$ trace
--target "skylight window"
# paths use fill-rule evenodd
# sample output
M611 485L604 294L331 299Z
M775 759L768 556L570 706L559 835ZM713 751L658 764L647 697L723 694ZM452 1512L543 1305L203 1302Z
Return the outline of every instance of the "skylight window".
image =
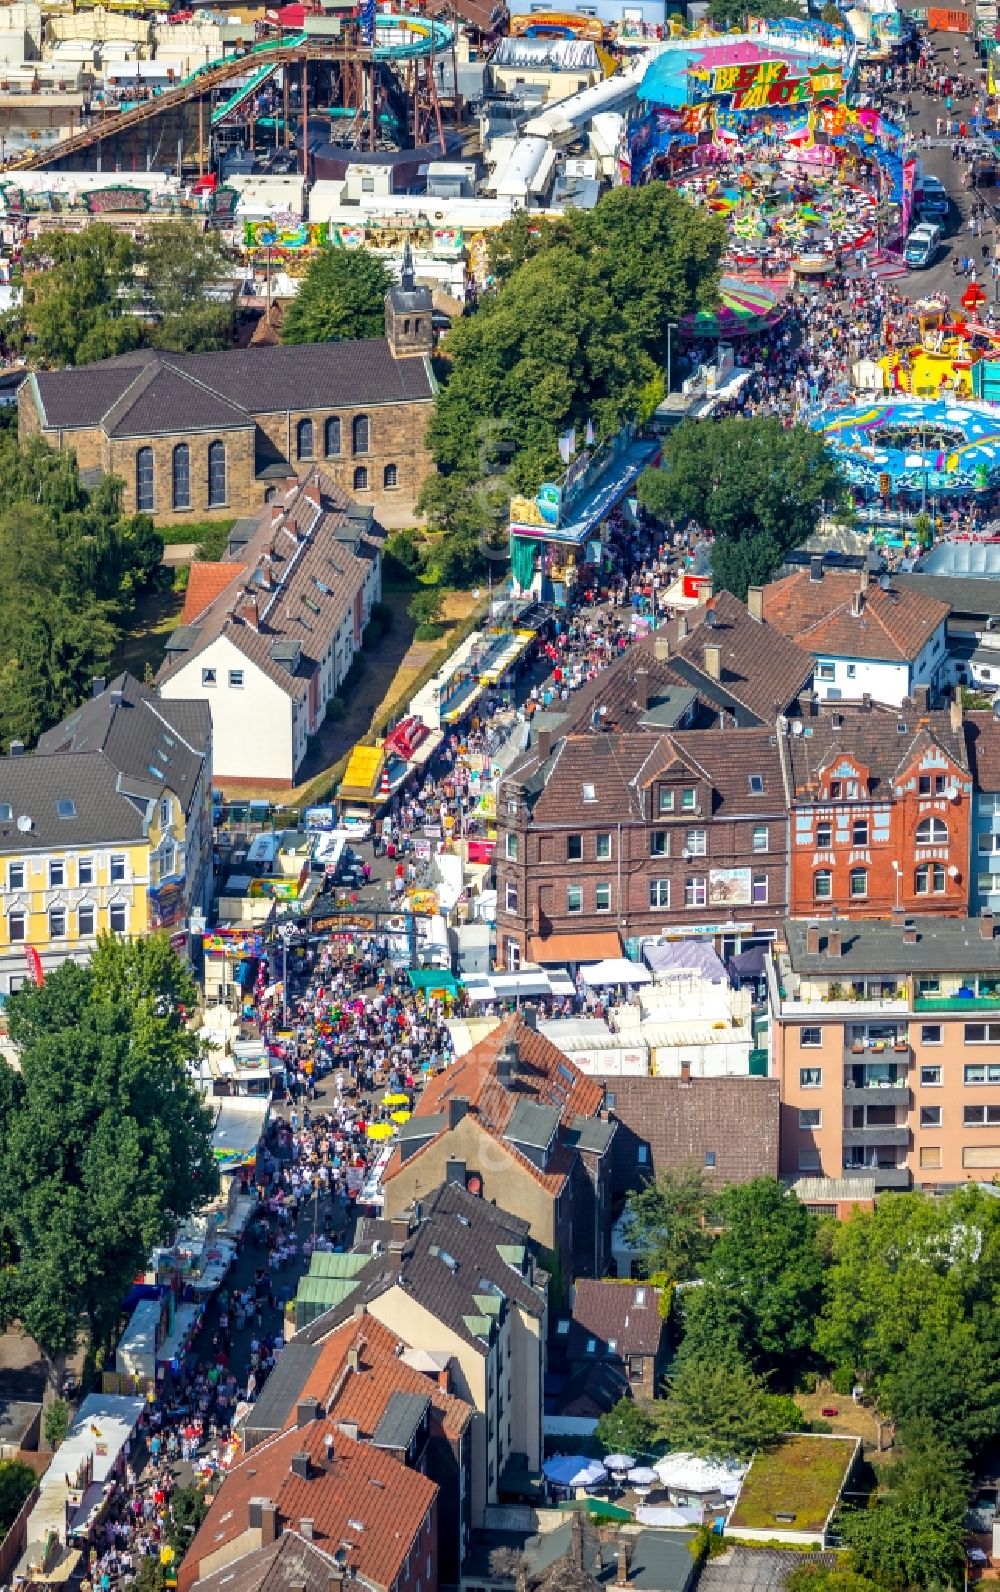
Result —
M761 774L755 773L748 776L749 790L751 794L762 794L764 791L764 779Z
M13 810L11 805L7 803L0 803L0 821L6 822L11 820L13 816Z
M147 765L148 771L153 777L161 779L165 778L164 771L152 763L151 763Z
M56 804L57 814L60 819L72 819L76 817L76 808L74 799L65 798L57 800Z
M591 783L584 783L582 789L583 798L584 802L596 802L596 791L595 786Z

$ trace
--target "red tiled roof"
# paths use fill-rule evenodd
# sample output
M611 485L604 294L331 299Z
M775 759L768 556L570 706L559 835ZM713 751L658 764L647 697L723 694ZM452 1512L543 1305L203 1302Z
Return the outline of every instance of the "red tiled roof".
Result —
M191 564L181 619L181 624L192 624L244 570L244 565L237 563L196 561Z
M443 1391L434 1380L404 1364L398 1356L401 1339L375 1318L368 1314L359 1320L352 1317L322 1342L319 1359L301 1390L300 1400L318 1399L332 1419L357 1422L361 1437L371 1437L393 1393L425 1394L432 1400L433 1419L447 1438L459 1438L471 1419L472 1409L461 1399ZM355 1348L359 1355L358 1371L349 1370L349 1353ZM293 1426L296 1417L294 1410L285 1425Z
M948 604L908 588L891 587L884 591L876 581L867 583L860 612L852 611L859 585L859 574L851 570L825 570L821 580L812 580L810 570L804 568L763 588L764 621L812 652L892 662L915 660L951 610Z
M391 1587L422 1530L424 1519L434 1503L439 1489L418 1471L408 1469L382 1450L350 1439L330 1420L322 1420L286 1432L252 1449L226 1476L208 1514L194 1538L179 1574L179 1592L187 1592L197 1582L200 1563L247 1531L250 1499L270 1499L277 1505L279 1522L296 1528L302 1519L312 1520L313 1542L328 1553L346 1547L349 1568L379 1588ZM310 1477L297 1476L292 1469L292 1457L302 1450L310 1455ZM436 1553L436 1543L429 1539L419 1546L423 1552ZM332 1436L332 1448L327 1452L327 1437Z

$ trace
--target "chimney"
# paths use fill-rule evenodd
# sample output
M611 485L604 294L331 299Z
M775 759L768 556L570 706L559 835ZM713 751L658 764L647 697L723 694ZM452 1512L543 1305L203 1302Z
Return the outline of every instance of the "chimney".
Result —
M840 928L832 928L828 931L827 942L827 953L830 958L838 958L842 955L841 934Z
M715 681L721 681L721 647L717 644L705 644L704 649L704 669L706 674Z
M97 698L103 693L106 687L106 677L94 677L92 680L92 697Z
M338 1568L332 1568L329 1574L328 1583L328 1592L344 1592L344 1577L342 1571Z
M284 506L276 502L271 504L270 523L272 532L277 530L283 520L284 512Z
M449 1130L455 1129L463 1118L468 1114L469 1102L466 1097L451 1097L448 1101L447 1110Z
M537 1031L538 1021L538 1010L536 1006L532 1004L528 1004L522 1010L522 1016L525 1027L532 1031Z
M683 614L679 617L678 624L678 631L677 629L678 640L683 640L689 635L689 628L687 616Z
M866 692L862 694L861 703L862 712L871 712L872 698L870 693Z
M669 660L670 654L670 647L669 638L665 631L656 631L653 636L653 655L656 661L665 662Z
M956 687L955 694L950 704L950 723L952 732L957 734L961 732L964 715L960 687Z
M747 597L747 606L750 617L759 622L763 622L763 587L755 585L748 588Z
M440 1391L446 1394L450 1394L450 1365L439 1368L437 1375L437 1384Z
M810 558L810 583L822 582L824 573L824 559L822 553L813 553Z
M273 582L272 575L272 563L270 553L265 553L262 557L260 564L261 585L264 590L271 591Z
M265 1547L273 1544L277 1539L279 1532L277 1505L272 1499L263 1499L260 1503L260 1516L261 1546Z
M498 1082L504 1085L509 1085L518 1069L519 1059L519 1046L517 1040L513 1039L507 1042L499 1052L496 1059L496 1075Z
M915 918L908 917L904 919L903 928L903 942L906 944L917 944L917 930Z
M616 1574L616 1585L621 1586L627 1585L628 1579L629 1556L627 1539L621 1533L617 1539L616 1550L617 1569Z
M818 955L820 947L820 932L818 924L808 924L806 932L806 952L810 955Z
M979 922L980 936L982 939L992 941L994 937L994 916L992 912L985 910L981 912Z
M314 1534L314 1519L311 1517L301 1517L299 1528L301 1536L305 1539L309 1541L313 1540ZM293 1582L290 1587L290 1592L295 1592Z
M409 1216L405 1214L391 1218L390 1236L394 1241L405 1242L411 1234L411 1226Z
M866 598L866 585L862 585L857 588L854 594L851 611L854 617L860 617L863 611Z
M302 493L305 498L318 509L321 507L321 497L318 476L314 470L302 484Z
M548 728L538 729L537 736L537 750L540 760L545 761L550 757L552 748L552 731Z
M649 670L643 667L636 670L634 678L636 694L636 707L641 712L645 712L649 705Z
M682 1083L690 1083L691 1079L691 1065L690 1060L682 1060L680 1064L680 1074Z
M359 1440L359 1426L356 1421L348 1420L341 1420L337 1423L339 1429L345 1437L356 1442Z
M256 594L251 592L246 594L240 608L240 616L244 622L256 630L259 628L259 614Z
M925 684L914 687L913 692L914 705L919 713L925 713L929 711L930 703L930 689L928 685Z
M311 1473L310 1456L308 1450L298 1450L292 1454L290 1470L292 1475L304 1480L309 1480Z
M813 715L815 705L815 699L812 691L808 689L800 693L797 699L801 718L807 718Z
M296 1414L296 1427L302 1427L310 1424L318 1418L320 1411L316 1400L301 1400L297 1405Z
M360 1370L360 1349L356 1346L352 1346L348 1352L348 1370L356 1375Z

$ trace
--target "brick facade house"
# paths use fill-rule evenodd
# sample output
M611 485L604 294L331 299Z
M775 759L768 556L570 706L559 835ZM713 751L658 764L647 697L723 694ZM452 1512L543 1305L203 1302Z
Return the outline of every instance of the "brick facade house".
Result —
M336 343L265 347L185 356L144 349L77 369L33 373L18 391L19 434L40 433L55 449L74 449L80 468L117 475L124 481L124 512L148 511L159 525L254 514L287 482L321 462L325 472L357 501L394 520L409 513L432 466L424 437L434 393L430 294L406 282L386 295L386 337Z

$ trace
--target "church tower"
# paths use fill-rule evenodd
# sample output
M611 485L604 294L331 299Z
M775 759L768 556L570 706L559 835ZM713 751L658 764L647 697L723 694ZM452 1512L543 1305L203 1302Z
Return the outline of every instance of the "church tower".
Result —
M416 285L411 248L408 241L404 249L400 284L389 289L385 301L385 323L386 335L393 358L402 358L417 355L430 355L433 347L432 318L432 298L430 290Z

